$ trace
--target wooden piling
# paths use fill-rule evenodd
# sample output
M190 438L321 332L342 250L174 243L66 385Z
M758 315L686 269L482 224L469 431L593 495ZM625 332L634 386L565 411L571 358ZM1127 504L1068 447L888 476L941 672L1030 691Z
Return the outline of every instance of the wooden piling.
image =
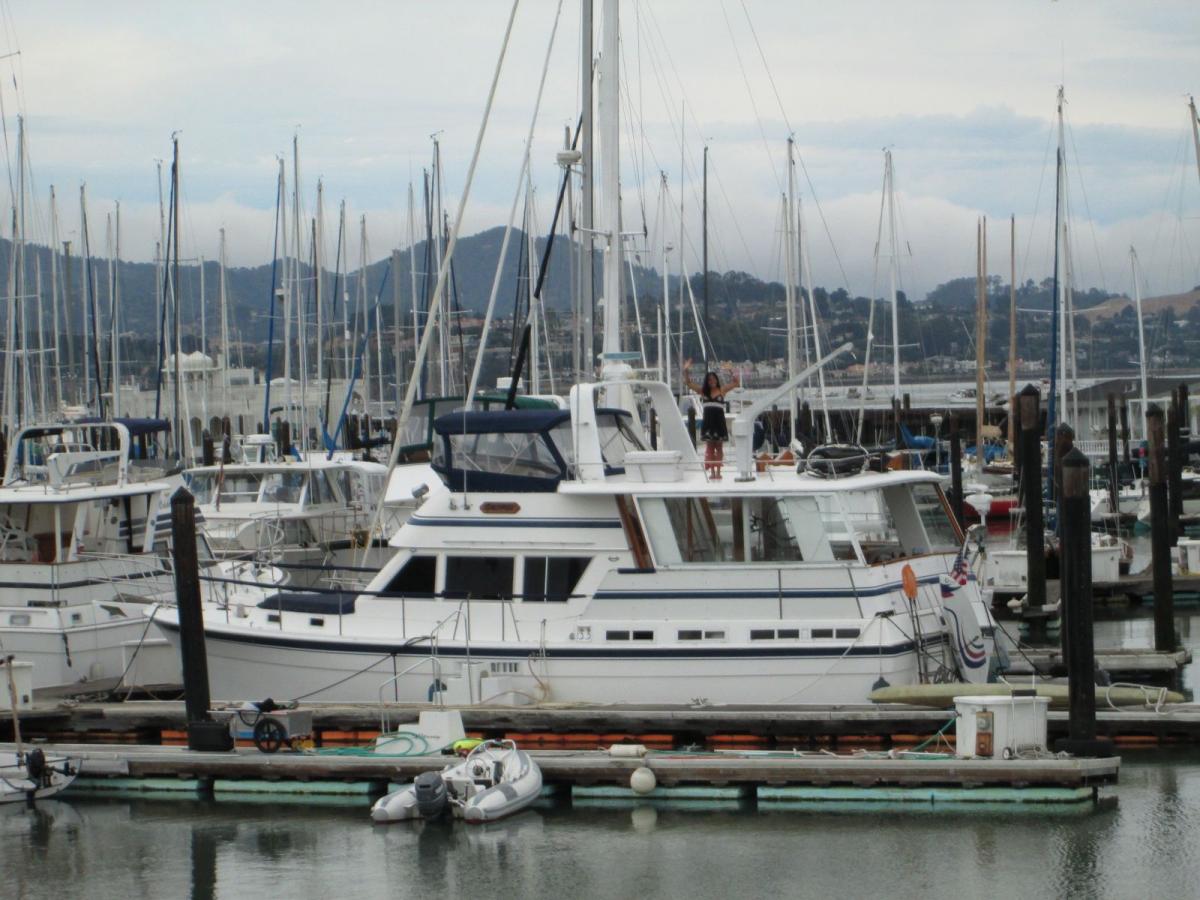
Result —
M1046 602L1046 566L1044 540L1043 503L1041 484L1041 456L1039 423L1040 419L1040 393L1031 383L1020 394L1020 407L1023 469L1022 486L1022 499L1025 512L1027 536L1027 602L1029 607L1043 607Z
M1172 401L1166 411L1166 423L1165 430L1166 446L1165 457L1167 465L1166 474L1168 497L1168 517L1169 539L1172 548L1176 545L1181 532L1180 520L1183 514L1182 479L1183 452L1180 429L1180 423L1177 391L1172 391Z
M180 628L180 647L188 729L188 747L194 750L215 750L232 749L232 739L225 724L212 721L209 714L210 700L196 539L195 504L193 495L184 488L179 488L171 498L172 550L177 609Z
M1052 450L1053 477L1052 481L1053 491L1052 501L1055 508L1055 531L1058 532L1058 524L1061 517L1061 480L1062 476L1061 461L1070 450L1074 448L1074 432L1070 425L1062 423L1057 426L1054 435L1054 444Z
M213 466L215 462L214 444L212 434L206 429L202 434L202 446L201 461L203 466Z
M1171 545L1170 538L1166 455L1164 447L1164 411L1156 404L1150 404L1147 411L1148 498L1150 506L1152 559L1154 594L1155 650L1170 651L1176 648L1173 614L1173 585L1171 569Z
M1115 394L1110 392L1107 397L1108 437L1109 465L1109 490L1110 512L1114 517L1119 517L1119 484L1117 446L1117 423L1116 400Z
M1111 743L1097 740L1094 676L1095 669L1090 531L1089 462L1087 455L1073 447L1062 459L1060 570L1063 622L1063 650L1068 672L1069 722L1069 737L1055 748L1086 756L1106 756L1112 753ZM1110 394L1110 414L1115 421L1115 405ZM1109 439L1115 448L1115 433Z

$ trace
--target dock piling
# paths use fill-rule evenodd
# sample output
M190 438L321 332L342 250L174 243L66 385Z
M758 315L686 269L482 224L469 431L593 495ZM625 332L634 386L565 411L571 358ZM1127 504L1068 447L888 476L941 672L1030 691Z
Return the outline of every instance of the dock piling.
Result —
M180 487L171 498L172 547L177 605L180 627L180 645L187 720L188 746L190 750L231 750L233 745L232 738L225 723L213 721L209 713L210 696L199 579L194 497L187 489Z
M1087 456L1077 448L1072 448L1061 460L1062 476L1060 502L1060 573L1064 623L1063 632L1063 650L1068 672L1069 720L1069 737L1058 742L1055 749L1081 756L1112 756L1111 741L1097 741L1094 677L1095 662L1093 627L1089 484L1089 464Z
M1131 463L1130 441L1131 437L1128 414L1128 405L1126 400L1122 398L1119 410L1123 461L1127 464Z
M1029 607L1043 607L1046 602L1046 568L1041 480L1040 418L1040 393L1031 383L1020 393L1020 408L1023 470L1022 475L1022 501L1026 513L1027 547L1027 603Z
M1109 468L1109 490L1110 512L1114 518L1119 517L1120 510L1119 503L1119 486L1117 444L1117 418L1115 394L1110 392L1107 397L1108 433Z
M1173 612L1173 583L1171 569L1171 554L1166 457L1164 449L1164 411L1156 404L1150 404L1147 410L1148 497L1150 506L1153 587L1154 591L1155 650L1170 651L1176 648Z
M1167 464L1166 475L1168 502L1168 522L1170 547L1176 545L1181 532L1180 520L1183 514L1182 481L1182 472L1183 454L1181 437L1178 392L1172 391L1171 401L1166 411L1165 437L1166 441L1165 459Z

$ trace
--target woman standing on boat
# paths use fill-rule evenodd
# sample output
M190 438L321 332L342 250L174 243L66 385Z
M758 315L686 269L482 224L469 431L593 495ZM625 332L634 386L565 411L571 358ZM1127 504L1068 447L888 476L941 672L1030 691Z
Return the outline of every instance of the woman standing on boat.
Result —
M690 359L684 363L683 372L686 385L702 397L703 413L701 427L701 439L706 443L705 462L705 471L712 477L720 478L723 459L723 443L728 440L728 435L725 417L725 395L740 386L740 379L735 373L728 384L722 386L719 377L715 371L706 372L703 387L691 380L689 374L691 363Z

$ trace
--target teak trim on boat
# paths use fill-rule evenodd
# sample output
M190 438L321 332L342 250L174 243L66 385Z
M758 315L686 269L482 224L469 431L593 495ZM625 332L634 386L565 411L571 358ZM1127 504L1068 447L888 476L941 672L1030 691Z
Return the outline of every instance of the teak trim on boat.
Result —
M639 520L631 507L630 498L625 495L617 494L615 499L622 527L625 534L629 548L633 555L636 569L653 570L653 565L647 541Z

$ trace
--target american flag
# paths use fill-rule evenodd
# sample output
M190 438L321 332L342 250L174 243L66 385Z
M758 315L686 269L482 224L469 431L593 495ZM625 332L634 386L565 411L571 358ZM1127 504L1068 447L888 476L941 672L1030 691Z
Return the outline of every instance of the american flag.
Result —
M951 577L956 581L959 586L963 586L967 584L970 571L970 567L961 549L956 556L951 572Z

